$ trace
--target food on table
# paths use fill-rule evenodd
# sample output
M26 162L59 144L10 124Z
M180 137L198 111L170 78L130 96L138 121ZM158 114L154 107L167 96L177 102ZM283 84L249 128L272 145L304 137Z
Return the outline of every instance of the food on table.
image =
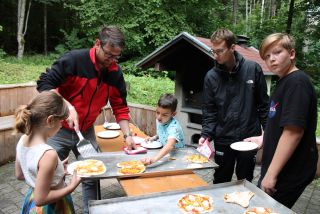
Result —
M278 214L280 213L273 212L270 208L260 207L253 207L249 209L248 209L243 213L246 214Z
M95 175L100 175L105 173L106 172L106 168L103 162L99 160L91 159L86 159L88 160L79 161L75 162L73 167L77 172L78 175L90 176Z
M136 164L138 165L135 165L123 167L117 171L118 175L126 175L135 174L139 174L144 172L146 168L142 163L142 165Z
M121 162L117 163L117 167L129 167L137 165L144 165L141 161L133 160L129 161Z
M242 192L237 191L232 193L226 194L224 196L224 201L230 203L235 203L240 205L245 208L249 206L249 202L250 200L254 195L254 193L250 191L246 191Z
M210 160L208 158L203 156L199 154L194 154L189 156L188 155L187 160L192 162L195 163L206 163Z
M197 214L211 212L213 209L213 200L211 196L200 194L187 194L180 198L178 202L178 206L183 213L188 213Z

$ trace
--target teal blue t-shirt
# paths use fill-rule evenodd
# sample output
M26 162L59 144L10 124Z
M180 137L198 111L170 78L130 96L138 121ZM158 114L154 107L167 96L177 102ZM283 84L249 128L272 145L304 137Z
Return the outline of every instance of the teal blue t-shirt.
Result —
M182 128L179 123L174 117L167 122L168 123L162 124L157 121L157 134L159 138L159 140L162 144L163 146L167 144L167 139L170 138L175 138L176 140L175 148L183 148L185 144L184 135Z

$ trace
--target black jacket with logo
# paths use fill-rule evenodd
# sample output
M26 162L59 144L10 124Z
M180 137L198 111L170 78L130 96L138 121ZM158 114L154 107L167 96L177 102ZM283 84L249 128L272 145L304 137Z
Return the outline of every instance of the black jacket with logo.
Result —
M218 64L207 72L204 81L202 113L202 136L211 138L216 143L230 144L248 137L261 135L261 126L265 128L268 111L268 102L269 98L267 94L267 85L261 67L255 62L246 59L235 50L236 66L232 73L227 72L226 68Z

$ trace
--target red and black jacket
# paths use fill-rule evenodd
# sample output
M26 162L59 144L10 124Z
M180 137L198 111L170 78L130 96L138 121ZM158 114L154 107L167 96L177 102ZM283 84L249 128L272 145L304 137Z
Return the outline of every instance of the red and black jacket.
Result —
M127 94L123 75L120 66L114 62L107 68L103 70L99 70L95 58L95 48L90 49L74 50L66 53L53 64L52 67L42 74L37 82L37 89L39 92L47 90L55 89L67 100L74 106L78 114L79 120L79 127L81 131L84 131L91 127L100 113L102 107L106 105L107 101L109 100L111 106L117 122L121 120L129 120L129 109L127 105L126 98ZM70 129L67 123L63 123L64 128Z

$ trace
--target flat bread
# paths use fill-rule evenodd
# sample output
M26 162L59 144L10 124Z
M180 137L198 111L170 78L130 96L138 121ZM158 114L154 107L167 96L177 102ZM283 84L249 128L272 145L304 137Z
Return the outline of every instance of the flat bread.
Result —
M203 156L199 154L192 154L194 155L187 156L187 160L192 162L195 163L206 163L210 160L208 158Z
M117 174L120 175L124 175L139 174L143 173L145 171L146 167L142 164L143 165L135 165L131 166L123 167L117 171Z
M254 195L254 193L250 191L246 191L242 192L237 191L232 193L226 194L224 196L224 201L228 203L235 203L240 205L245 208L249 206L249 202L250 200Z
M117 167L121 168L124 167L131 167L137 165L144 165L141 161L133 160L129 161L121 162L117 163Z
M99 160L91 159L86 159L88 160L79 161L75 162L74 167L74 168L77 172L78 175L89 176L96 175L100 175L105 173L106 172L106 168L103 162Z
M260 207L253 207L249 209L248 209L243 213L246 214L278 214L280 213L273 212L270 208Z
M211 196L200 194L186 194L178 200L178 206L182 213L188 214L193 213L191 214L205 213L213 211L213 200Z

